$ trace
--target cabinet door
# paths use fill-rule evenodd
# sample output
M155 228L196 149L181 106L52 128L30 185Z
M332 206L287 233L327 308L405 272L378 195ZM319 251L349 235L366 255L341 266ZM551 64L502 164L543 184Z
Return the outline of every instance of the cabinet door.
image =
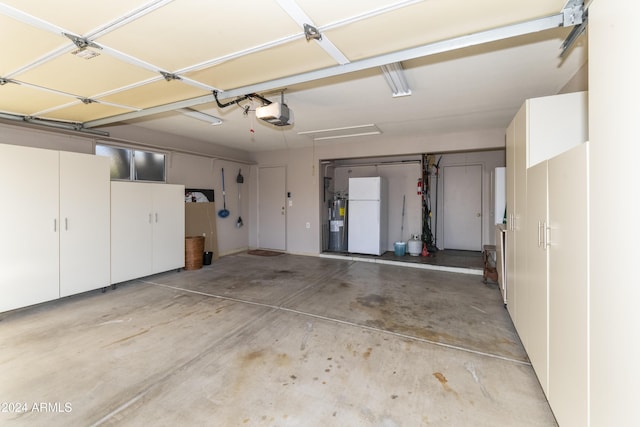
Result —
M547 213L547 167L548 163L545 161L527 170L527 222L526 226L527 258L526 273L520 282L522 292L517 294L527 303L519 306L523 321L519 330L520 336L545 394L548 392L548 253L544 236L548 222Z
M62 297L110 285L110 191L109 158L69 152L60 152L60 296Z
M153 217L150 184L126 182L111 182L111 283L117 283L152 274L152 237Z
M530 125L527 149L527 168L538 163L556 156L588 140L588 100L587 92L575 92L532 99L528 101L529 109L528 113Z
M507 208L506 257L506 290L507 308L517 329L519 324L518 309L518 290L519 274L523 274L526 257L523 246L524 238L520 232L524 219L524 212L526 208L526 152L527 126L526 103L518 112L508 129L506 141L507 153Z
M588 240L588 215L587 156L588 143L584 143L554 158L549 161L549 310L549 375L548 398L560 426L587 426L588 344L587 340L588 324L587 308Z
M185 230L184 186L165 184L151 184L153 207L153 232L152 243L153 249L152 272L156 273L184 267L185 256L184 252Z
M0 144L0 198L3 204L0 212L0 257L2 264L0 271L0 312L59 298L59 270L58 169L58 151L53 151Z

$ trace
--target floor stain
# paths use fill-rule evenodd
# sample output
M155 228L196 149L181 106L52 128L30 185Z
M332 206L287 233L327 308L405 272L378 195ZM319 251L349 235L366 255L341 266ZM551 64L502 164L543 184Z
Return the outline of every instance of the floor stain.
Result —
M360 305L371 308L375 308L380 307L388 303L391 300L388 298L380 295L374 294L370 294L364 297L359 297L355 299Z
M366 361L371 355L372 349L370 346L363 354L363 357Z
M124 342L134 338L147 333L151 329L144 329L139 332L135 334L126 337L115 341L103 347L106 347Z
M432 374L441 384L444 390L448 392L452 393L457 397L459 397L458 393L449 386L447 378L441 373L440 372L436 372Z

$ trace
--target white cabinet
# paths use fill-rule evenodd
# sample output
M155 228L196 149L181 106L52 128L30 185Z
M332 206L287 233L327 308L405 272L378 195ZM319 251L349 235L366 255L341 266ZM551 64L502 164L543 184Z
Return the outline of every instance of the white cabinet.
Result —
M520 302L524 305L528 304L526 295L527 291L526 286L520 284L531 280L526 276L531 272L527 269L527 249L530 245L525 228L529 208L527 202L527 168L587 141L588 120L587 96L585 92L579 92L526 100L514 118L506 131L507 225L505 240L505 283L507 308L524 343L527 338L520 327L528 308L518 309Z
M111 225L112 229L111 244L111 283L117 283L184 266L184 186L178 185L126 182L111 182Z
M521 236L521 229L524 219L524 212L526 208L526 153L527 131L527 103L521 108L507 129L506 140L506 153L507 159L506 174L507 180L506 184L507 192L507 226L505 234L505 270L504 285L507 308L516 326L518 325L517 311L518 303L517 289L520 275L524 273L524 240Z
M584 143L550 160L548 164L549 190L549 226L548 230L549 282L549 372L548 399L560 426L587 426L588 392L588 263L589 240L588 221L588 153L589 143Z
M4 264L0 271L0 283L2 295L0 299L0 311L10 310L109 285L109 191L109 166L108 159L91 155L0 144L0 198L7 204L0 211L0 231L2 238L0 245L0 258Z
M154 224L152 238L153 255L152 260L152 273L156 273L184 267L185 251L184 253L185 233L184 185L159 185L149 184L152 188L152 199L154 216L153 220Z
M110 183L109 158L69 152L60 152L60 296L62 297L107 286L110 282Z
M507 307L534 369L560 425L587 425L587 283L587 256L588 244L587 212L588 208L587 189L588 178L587 169L587 98L584 92L527 100L507 130L507 198L506 271Z
M548 250L547 228L549 224L548 213L548 162L544 161L528 169L526 193L528 206L525 238L528 243L527 251L526 272L524 280L520 282L520 290L519 295L526 303L518 307L522 321L519 327L519 334L545 394L548 394L548 292L549 288L548 279Z
M59 219L58 152L10 145L0 145L0 199L4 202L0 212L0 257L2 264L0 271L0 312L59 298Z

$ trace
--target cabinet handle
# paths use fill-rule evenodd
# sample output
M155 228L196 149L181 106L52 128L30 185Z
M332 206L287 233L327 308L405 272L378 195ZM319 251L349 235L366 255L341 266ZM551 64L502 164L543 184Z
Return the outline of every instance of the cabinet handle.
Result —
M53 231L56 232L57 232L57 219L54 219L53 224Z
M68 231L68 219L69 218L65 217L65 231Z
M540 248L542 245L542 233L543 223L540 221L538 221L538 247Z
M155 216L155 221L157 224L158 220L158 214L156 211Z
M152 224L152 213L149 213L149 218L148 220L149 224Z
M544 230L543 237L543 249L546 250L551 243L549 241L549 233L551 229L551 227L547 226L545 221L545 223L543 223Z

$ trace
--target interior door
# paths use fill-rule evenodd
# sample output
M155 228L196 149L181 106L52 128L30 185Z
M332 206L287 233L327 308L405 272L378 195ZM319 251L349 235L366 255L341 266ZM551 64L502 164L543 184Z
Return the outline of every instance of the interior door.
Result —
M286 199L285 195L286 189L286 171L284 166L276 166L272 167L259 167L258 172L258 246L265 249L286 250Z
M443 220L444 248L449 249L482 251L482 165L466 165L464 166L447 166L443 168L443 196L444 216Z

